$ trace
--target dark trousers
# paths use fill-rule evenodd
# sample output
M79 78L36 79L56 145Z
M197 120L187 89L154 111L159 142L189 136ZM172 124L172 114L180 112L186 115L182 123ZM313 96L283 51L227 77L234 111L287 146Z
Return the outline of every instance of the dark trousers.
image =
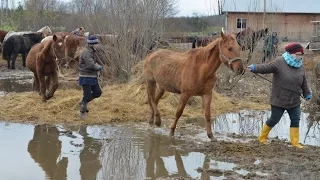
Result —
M272 128L273 127L279 122L285 110L288 112L291 122L290 127L299 127L299 126L301 111L300 105L299 105L295 107L290 109L286 109L281 107L273 106L271 104L271 114L270 118L266 121L266 125L267 125Z
M87 104L94 99L100 97L102 93L101 89L99 85L100 84L95 84L97 85L84 85L82 86L83 90L83 97L82 102L83 104Z

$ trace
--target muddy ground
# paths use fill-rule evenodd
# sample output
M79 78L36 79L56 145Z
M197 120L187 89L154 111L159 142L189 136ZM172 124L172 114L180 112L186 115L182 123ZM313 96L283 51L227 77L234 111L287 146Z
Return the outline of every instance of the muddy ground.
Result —
M184 149L188 149L188 151L201 152L218 160L239 164L239 168L248 170L254 172L262 172L260 173L251 173L241 176L234 174L234 171L206 170L199 168L198 171L204 171L208 174L218 175L221 174L228 179L315 179L319 179L320 173L320 148L316 146L309 146L302 149L298 149L291 147L287 141L276 139L272 139L271 144L263 145L257 142L256 137L244 137L237 135L233 135L239 139L251 139L250 143L225 141L221 140L217 142L208 142L210 141L201 142L196 139L186 140L182 134L175 137L184 141L175 146L169 145L170 148ZM268 97L271 84L265 80L247 71L236 83L230 81L231 72L225 71L226 67L222 67L219 74L220 80L217 85L216 91L222 95L229 97L234 104L244 101L255 102L261 104L268 104ZM320 58L312 53L308 53L305 57L305 64L307 68L309 77L313 92L316 92L315 85L315 78L310 77L314 74L314 65ZM261 53L257 52L254 56L252 63L259 63L261 58ZM3 60L0 64L0 72L4 73L8 71ZM195 126L178 127L178 131L184 128L183 132L188 133L188 128L192 129ZM303 108L306 112L311 103L303 101ZM24 71L28 71L21 67L19 59L17 62L17 69ZM196 128L205 131L204 127L196 126ZM189 178L178 177L172 179L187 179ZM271 79L271 75L265 75L264 77ZM170 117L165 118L172 119L174 115ZM200 116L200 121L203 120ZM234 81L238 80L236 77Z

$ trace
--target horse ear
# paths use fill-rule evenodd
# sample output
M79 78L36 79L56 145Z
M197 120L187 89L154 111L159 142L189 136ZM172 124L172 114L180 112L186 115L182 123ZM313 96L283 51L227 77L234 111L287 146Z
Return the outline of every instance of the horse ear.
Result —
M222 39L225 39L225 32L224 34L221 30L221 35Z
M57 40L57 36L55 35L53 35L53 40L56 41Z

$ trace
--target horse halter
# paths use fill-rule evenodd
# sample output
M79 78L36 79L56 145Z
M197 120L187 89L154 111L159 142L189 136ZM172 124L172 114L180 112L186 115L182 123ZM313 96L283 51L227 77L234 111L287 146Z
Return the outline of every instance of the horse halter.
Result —
M66 57L62 58L59 59L55 52L55 49L54 44L52 48L52 49L54 57L55 57L55 59L58 63L59 65L61 61L65 59L66 59Z
M228 57L227 57L222 53L220 43L222 41L219 41L219 58L224 60L228 62L229 67L232 68L230 65L235 61L241 60L242 62L242 58L241 57L237 57L229 59Z

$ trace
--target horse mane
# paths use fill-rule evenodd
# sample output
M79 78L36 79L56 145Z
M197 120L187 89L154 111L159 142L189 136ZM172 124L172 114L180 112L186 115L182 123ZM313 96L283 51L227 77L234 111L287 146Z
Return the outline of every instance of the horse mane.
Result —
M49 40L48 42L44 44L44 48L42 49L38 55L40 57L42 58L40 59L44 59L46 55L47 56L49 53L50 55L51 48L54 42L53 40Z
M190 55L194 55L197 56L196 61L208 61L214 52L213 50L222 39L222 37L220 37L216 39L209 43L207 46L203 47L199 47L196 49L189 50L188 52Z
M81 54L82 54L85 48L86 47L82 47L78 46L76 51L74 55L74 59L79 59Z

